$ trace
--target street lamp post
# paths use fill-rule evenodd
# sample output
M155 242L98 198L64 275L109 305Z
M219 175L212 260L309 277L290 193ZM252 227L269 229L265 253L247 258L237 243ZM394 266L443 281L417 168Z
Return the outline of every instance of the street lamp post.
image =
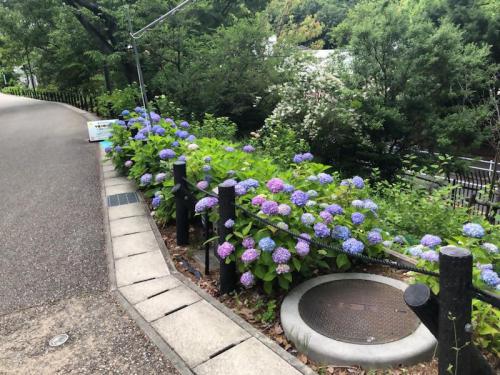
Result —
M142 99L143 106L147 111L149 117L150 117L149 112L147 108L148 101L144 81L143 74L140 62L140 58L137 46L137 40L144 35L144 33L150 30L158 24L162 22L169 16L174 14L186 5L191 2L197 1L195 0L186 0L181 3L166 13L156 19L139 30L135 32L133 32L131 19L130 14L130 9L128 9L128 19L129 33L132 41L132 45L128 48L133 50L135 57L135 61L137 69L138 77ZM151 119L149 118L149 119L151 123Z

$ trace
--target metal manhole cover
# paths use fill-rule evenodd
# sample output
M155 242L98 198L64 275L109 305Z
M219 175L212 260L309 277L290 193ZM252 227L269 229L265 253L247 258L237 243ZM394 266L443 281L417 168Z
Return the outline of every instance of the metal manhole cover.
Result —
M421 322L406 305L403 299L403 291L386 284L367 280L352 279L327 282L312 288L303 295L299 303L299 313L304 322L317 332L332 339L355 344L383 344L401 339L413 333Z

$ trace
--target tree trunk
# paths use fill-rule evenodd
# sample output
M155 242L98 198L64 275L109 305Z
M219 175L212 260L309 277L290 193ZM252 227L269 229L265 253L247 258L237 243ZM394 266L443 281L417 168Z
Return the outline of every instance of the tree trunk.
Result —
M112 83L111 83L109 67L108 63L106 62L104 65L103 70L105 83L106 91L109 93L113 92L112 91Z

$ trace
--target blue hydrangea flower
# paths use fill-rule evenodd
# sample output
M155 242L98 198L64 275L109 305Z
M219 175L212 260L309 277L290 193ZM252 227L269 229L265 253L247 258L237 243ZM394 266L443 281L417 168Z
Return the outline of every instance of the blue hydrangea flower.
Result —
M316 182L318 181L318 177L313 175L312 175L308 177L307 176L307 180L311 182Z
M306 192L308 193L306 194L308 194L310 198L314 198L318 196L318 192L314 190L310 190Z
M228 146L226 148L225 146L225 151L230 152L234 152L234 147Z
M484 243L481 247L491 254L497 254L499 250L497 246L492 243Z
M263 237L259 242L259 246L262 250L266 252L270 252L273 251L276 246L275 242L269 237Z
M189 134L187 131L182 130L178 130L175 132L175 136L179 138L184 139L188 138Z
M329 184L333 182L333 178L331 175L324 173L320 173L317 175L319 183L322 184Z
M181 155L180 157L179 155L178 161L181 161L185 162L186 160L186 156L185 155Z
M289 184L285 184L283 190L284 192L289 193L293 193L294 189L295 190L294 186L293 186Z
M223 181L220 185L220 186L224 187L228 187L235 186L237 183L237 181L233 179L227 179Z
M423 245L419 245L408 248L408 251L411 255L415 257L419 257L422 255L424 247Z
M345 179L341 181L340 186L350 186L350 181Z
M244 180L239 183L247 189L247 190L250 189L259 187L259 182L256 180L252 178L251 178Z
M342 243L342 246L343 250L351 254L359 254L363 252L364 248L364 244L360 241L357 240L353 238L349 238Z
M481 271L481 279L488 285L492 287L496 287L500 282L500 279L498 275L495 271L486 269L488 270Z
M160 121L161 120L161 116L157 114L154 112L150 112L150 117L153 122L155 122L155 123Z
M303 215L302 213L301 219L302 223L306 225L311 225L315 222L315 218L312 214L308 213L304 213Z
M209 165L203 165L202 169L204 173L205 172L209 172L211 170L211 166Z
M333 239L347 240L350 236L350 231L348 227L340 225L336 225L332 230L331 234Z
M160 183L164 181L166 178L166 173L160 173L156 175L155 178L156 183Z
M247 192L247 190L245 186L244 186L240 183L239 183L235 185L235 193L237 196L241 196L246 194Z
M302 160L305 161L312 161L313 159L313 155L309 152L305 152L307 153L302 154Z
M177 141L173 141L171 144L172 147L179 147L180 143Z
M114 149L110 146L108 146L104 148L105 153L111 153L113 150Z
M160 151L159 154L160 159L164 160L169 159L175 158L176 154L173 150L169 149L164 149Z
M204 162L206 163L210 163L212 160L213 159L209 156L205 156L203 159Z
M147 185L151 183L153 177L152 174L148 173L145 174L140 177L140 181L141 185Z
M181 127L184 128L189 128L190 125L189 124L187 121L182 121L180 124Z
M225 227L229 229L233 227L235 223L236 222L232 219L228 219L224 224Z
M357 176L354 176L351 181L355 188L360 189L364 188L364 181L361 177Z
M126 122L122 120L120 120L117 122L119 126L124 127L126 126Z
M351 220L355 225L359 225L363 223L365 219L365 217L362 213L356 212L354 212L351 216Z
M165 133L166 132L164 128L158 125L154 125L152 129L152 132L157 135L163 136Z
M363 202L364 204L364 208L374 212L378 209L378 205L376 203L369 199L365 199Z
M377 230L373 230L369 232L368 231L367 237L368 241L371 245L375 245L380 243L384 240L383 239L381 235L380 232L376 231Z
M300 190L297 190L293 192L290 199L292 203L293 203L298 206L301 207L305 205L309 199L309 198L308 194Z
M155 196L152 200L152 207L156 209L157 208L160 206L161 202L161 196Z
M140 132L136 134L134 138L137 142L138 141L146 140L146 136L142 133L140 133Z
M189 135L186 140L189 142L194 142L196 140L196 136L192 135Z
M468 223L463 226L463 232L466 236L474 238L481 238L485 235L485 231L483 227L479 224L473 223Z
M325 207L325 211L329 212L332 215L342 215L344 212L343 208L340 205L336 204L332 204Z
M124 116L128 116L130 115L130 111L125 109L125 110L122 111L121 115Z
M352 206L359 209L364 208L364 202L362 200L356 199L357 200L353 200L351 203Z
M122 146L121 148L118 144L114 149L114 151L118 153L122 152Z
M246 145L243 147L243 151L247 153L251 153L255 151L255 148L251 145Z
M420 256L422 260L423 259L427 261L432 262L434 263L439 261L439 254L434 250L426 250L428 251L424 251Z
M442 241L440 237L433 235L429 234L427 234L423 236L420 242L423 246L427 246L428 247L433 248L441 244Z
M316 237L320 238L324 238L330 236L330 230L325 224L320 222L321 223L316 223L313 228L314 228L314 230Z

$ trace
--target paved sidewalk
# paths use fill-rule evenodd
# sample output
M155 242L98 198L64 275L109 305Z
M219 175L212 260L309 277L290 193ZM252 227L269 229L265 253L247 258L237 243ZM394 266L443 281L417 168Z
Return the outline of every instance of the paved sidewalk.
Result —
M169 260L169 254L143 201L138 203L126 204L109 207L109 223L117 287L119 292L130 305L129 312L137 315L137 320L142 328L154 336L157 343L163 344L164 353L174 362L182 373L204 375L269 375L286 375L313 374L314 372L231 311L177 272ZM103 167L107 199L116 203L116 194L134 193L137 189L130 181L117 175L110 161L105 161Z

